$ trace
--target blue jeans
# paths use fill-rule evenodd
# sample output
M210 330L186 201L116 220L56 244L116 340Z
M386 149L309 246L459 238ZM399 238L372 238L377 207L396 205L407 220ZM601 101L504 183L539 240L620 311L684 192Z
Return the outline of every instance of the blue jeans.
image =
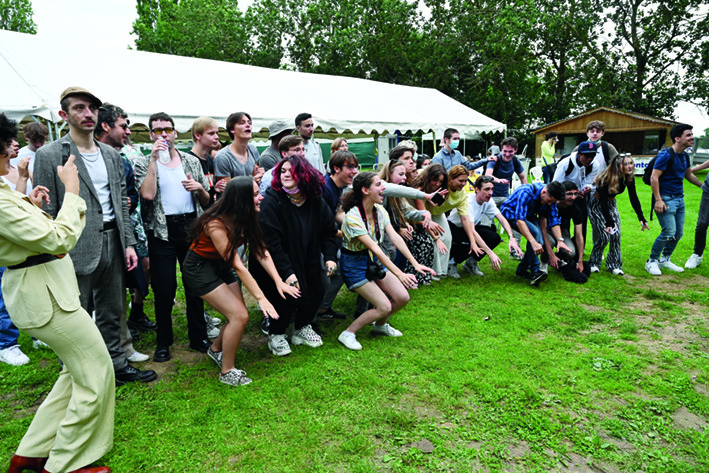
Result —
M0 292L0 349L6 349L18 345L19 330L17 328L13 323L7 310L4 301L1 291ZM2 280L2 275L5 269L4 267L0 267L0 285Z
M533 273L540 271L540 265L539 260L532 247L531 243L528 240L523 259L517 267L517 272L523 272L528 269ZM543 239L540 227L536 220L524 220L532 236L538 243L543 244ZM516 220L509 219L509 222L513 230L520 232Z
M661 232L653 244L650 256L650 260L654 261L659 259L661 255L667 258L671 256L678 242L682 238L685 218L685 207L683 195L671 196L661 196L661 197L667 208L663 213L656 213L657 219L661 227Z

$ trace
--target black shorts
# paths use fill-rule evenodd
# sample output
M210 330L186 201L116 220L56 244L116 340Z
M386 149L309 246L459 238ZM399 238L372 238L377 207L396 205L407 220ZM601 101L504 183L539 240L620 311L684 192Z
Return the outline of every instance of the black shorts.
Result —
M189 287L196 296L202 296L209 293L221 285L226 283L227 285L240 281L233 268L229 267L223 259L210 259L202 257L191 249L187 252L182 269L182 273L183 283Z

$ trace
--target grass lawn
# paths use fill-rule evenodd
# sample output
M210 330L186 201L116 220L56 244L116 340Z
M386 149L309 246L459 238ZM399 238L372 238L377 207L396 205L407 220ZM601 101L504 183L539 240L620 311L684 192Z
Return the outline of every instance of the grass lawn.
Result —
M246 387L233 388L218 382L218 368L204 355L187 350L186 325L181 302L175 307L176 345L170 363L139 365L159 370L160 378L151 384L124 386L117 390L114 449L99 462L118 472L368 472L372 471L595 472L709 472L709 373L707 369L709 329L704 315L709 305L709 262L690 272L652 277L643 268L660 227L654 219L649 232L642 233L625 194L619 200L623 231L624 276L614 276L604 269L583 285L567 284L554 270L539 289L514 276L516 263L506 256L506 243L497 248L504 268L495 275L486 260L480 265L487 277L475 278L461 270L462 280L448 279L411 292L411 303L391 321L405 336L388 340L361 330L362 352L347 351L336 339L347 322L326 322L323 348L293 347L293 354L282 358L271 356L259 328L260 313L251 305L251 320L236 363L255 381ZM5 462L12 455L38 407L56 379L60 365L52 352L33 350L30 338L23 333L19 341L32 362L23 368L0 364L0 456ZM682 266L691 253L701 190L685 183L687 208L686 233L672 259ZM355 295L343 291L334 308L352 315ZM135 347L152 355L155 334L147 334ZM644 210L649 210L650 189L637 180Z

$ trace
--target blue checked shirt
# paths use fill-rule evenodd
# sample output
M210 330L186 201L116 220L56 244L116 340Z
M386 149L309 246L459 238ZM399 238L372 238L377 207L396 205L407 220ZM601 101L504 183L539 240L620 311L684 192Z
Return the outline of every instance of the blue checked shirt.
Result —
M459 151L455 150L448 151L443 147L433 158L431 162L443 165L446 171L450 171L451 168L456 165L462 165L471 171L487 164L489 160L480 160L480 161L471 163L466 160Z
M536 220L539 213L543 213L548 216L548 227L552 227L561 223L556 203L549 205L541 205L541 192L544 188L546 184L540 183L520 185L502 205L500 210L504 217L510 220Z

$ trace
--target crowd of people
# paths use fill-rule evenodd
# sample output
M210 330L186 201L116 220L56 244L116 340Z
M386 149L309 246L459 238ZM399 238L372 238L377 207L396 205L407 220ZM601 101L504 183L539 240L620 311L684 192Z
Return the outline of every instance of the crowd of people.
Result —
M507 234L509 255L519 261L515 274L535 287L547 279L550 265L572 282L584 282L605 263L611 274L622 275L621 224L615 198L626 190L643 231L648 228L635 188L634 161L603 141L604 123L590 122L587 141L548 171L549 183L529 183L517 155L518 142L510 136L491 148L486 159L470 162L457 150L461 135L454 129L445 130L441 149L432 159L418 153L413 141L395 146L378 172L359 171L359 161L342 138L334 140L326 169L320 146L311 138L315 127L311 114L299 114L293 124L279 119L269 126L270 146L260 154L252 142L252 118L245 112L232 113L225 122L231 143L221 148L217 121L200 116L192 126L193 146L189 153L177 150L174 118L160 111L147 121L153 146L147 157L130 145L129 117L124 110L77 86L62 92L60 117L68 123L69 134L46 145L47 129L34 122L23 129L29 146L18 151L17 124L0 114L0 213L6 224L0 227L0 261L4 301L0 307L0 355L3 361L18 365L28 361L17 345L18 328L27 332L37 344L52 347L64 364L58 381L37 414L12 460L9 472L108 472L106 467L85 467L111 449L115 385L155 380L155 371L132 366L151 358L133 348L134 338L147 331L157 332L153 363L170 361L178 263L184 287L189 348L206 354L219 368L219 381L236 387L253 382L237 366L237 351L249 318L241 286L257 300L269 351L276 356L289 355L292 345L323 346L319 321L348 318L331 307L343 285L358 295L352 322L337 338L349 350L363 350L357 334L364 329L385 337L402 337L392 317L407 305L412 290L448 277L459 279L458 266L477 277L484 277L480 264L486 256L492 269L499 272L503 260L494 252ZM685 267L694 268L701 264L709 218L709 183L702 185L693 173L709 164L691 168L686 151L692 144L692 126L676 125L669 134L674 144L657 155L650 180L660 231L645 267L650 274L684 270L670 260L684 226L683 179L704 189L694 252ZM142 308L150 286L153 290L155 321L149 319ZM587 220L591 222L593 251L584 261ZM204 301L227 320L205 313ZM127 288L131 293L130 313L125 306ZM515 173L522 185L511 189ZM472 182L474 193L464 190Z

